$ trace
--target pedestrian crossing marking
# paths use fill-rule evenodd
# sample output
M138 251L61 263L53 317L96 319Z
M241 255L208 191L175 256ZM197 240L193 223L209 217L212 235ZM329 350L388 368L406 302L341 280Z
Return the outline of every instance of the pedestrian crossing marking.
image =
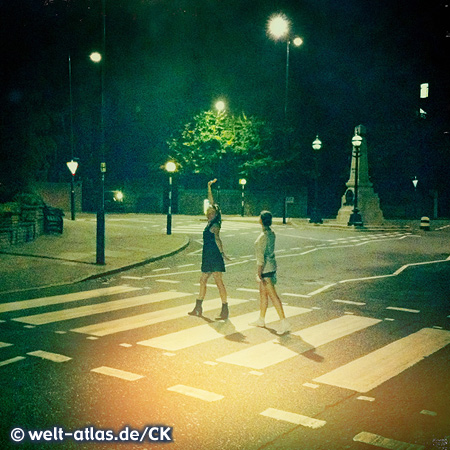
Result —
M218 322L210 324L202 325L138 342L137 344L165 350L176 351L200 344L222 337L254 328L248 323L255 319L255 313L251 312L230 319L226 322ZM287 306L284 308L286 317L292 317L296 315L307 313L313 311L309 309L297 307ZM278 320L278 316L275 309L272 307L267 310L266 318L268 323Z
M217 361L238 365L255 369L262 369L277 364L328 343L381 322L381 320L357 316L343 316L290 334L292 335L281 341L277 339L257 345L251 347L217 359ZM302 339L296 340L291 336L297 336ZM288 343L290 348L284 345L284 342ZM295 346L295 351L290 349Z
M174 299L188 296L192 294L171 291L149 294L113 301L109 301L97 304L78 307L55 311L11 319L15 321L36 325L40 325L63 321L87 316L115 311L122 309L145 305L166 300Z
M10 343L0 342L0 348L8 347L14 345Z
M310 428L315 429L323 427L326 423L326 421L320 420L306 416L295 413L280 410L273 408L269 408L261 413L261 415L275 419Z
M100 337L144 327L162 322L177 319L186 316L192 309L194 305L181 305L183 306L174 307L156 311L104 322L98 323L91 325L72 329L69 331ZM213 310L218 308L220 304L220 299L214 299L203 303L203 310L208 311ZM244 304L247 300L229 299L228 302L231 305Z
M426 357L436 352L450 343L450 331L424 328L419 331L385 346L369 354L336 369L315 379L314 381L364 393L369 391L414 365Z
M26 309L59 304L89 299L96 297L111 295L135 291L142 288L133 287L126 285L121 285L112 287L96 289L97 290L84 291L54 296L46 297L0 304L0 313L22 310Z
M224 398L224 396L219 394L196 388L188 386L182 385L177 385L168 388L167 390L179 393L188 396L200 399L209 402L218 401Z
M27 355L33 356L59 363L64 362L66 362L73 359L64 355L58 354L40 350L37 351L35 351L27 353Z
M417 313L415 314L420 313L420 310L411 309L398 307L388 307L385 309L399 311L404 312Z
M92 372L103 374L109 376L119 378L128 381L135 381L139 379L144 378L144 376L130 372L105 366L104 366L99 367L94 369L91 369L91 373Z
M0 367L3 366L14 363L20 361L24 359L26 359L26 357L22 356L16 356L18 357L11 358L7 360L1 361L0 362Z
M392 439L386 438L382 436L367 432L361 432L353 438L353 441L360 442L378 447L387 449L392 450L423 450L426 448L421 445L411 444L399 441Z

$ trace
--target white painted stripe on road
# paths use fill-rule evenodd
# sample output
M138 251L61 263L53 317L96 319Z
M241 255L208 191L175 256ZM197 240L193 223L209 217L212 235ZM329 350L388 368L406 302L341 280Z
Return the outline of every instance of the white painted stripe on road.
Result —
M182 385L177 385L168 388L167 390L203 400L209 402L218 401L224 398L224 396L219 394L204 390L188 386Z
M343 337L381 322L381 320L356 316L343 316L290 334L293 336L298 336L302 339L296 340L291 337L288 341L289 345L285 346L277 339L250 347L217 359L217 361L246 367L256 369L263 369L279 363L326 344Z
M148 326L154 324L176 319L186 316L192 309L194 305L184 305L180 306L152 312L99 323L69 330L70 331L99 337ZM203 302L203 312L216 309L221 305L220 298ZM247 302L246 300L234 299L228 299L228 302L231 306Z
M316 419L306 416L273 408L269 408L261 413L261 415L275 419L310 428L315 429L323 427L326 423L326 421Z
M298 297L301 298L308 298L311 296L309 295L300 294L288 293L282 293L282 296Z
M142 289L135 287L131 287L126 285L125 285L97 289L96 290L84 291L68 294L33 299L0 304L0 313L27 309L58 304L60 304L88 299L92 298L129 292Z
M149 294L120 300L105 302L97 304L84 306L45 313L11 319L15 321L36 325L40 325L94 315L139 306L172 299L180 298L188 296L193 294L170 291L165 292Z
M426 448L421 445L411 444L399 441L392 439L386 438L382 436L367 432L361 432L353 438L353 441L360 442L378 447L387 449L392 450L423 450Z
M363 302L359 302L344 300L336 299L332 302L347 304L353 305L360 306L366 305L367 304Z
M364 393L369 391L399 374L450 343L450 331L424 328L417 332L394 342L317 378L314 381Z
M333 283L328 285L327 285L314 291L309 293L308 296L313 296L322 292L329 289L331 287L336 285L338 283Z
M240 316L234 317L225 322L220 322L202 325L157 337L138 342L136 344L165 350L176 351L214 340L215 339L253 328L249 323L256 319L256 312L251 312ZM287 318L313 311L310 309L287 306L283 309ZM275 309L272 307L267 310L266 321L268 323L275 321L279 319Z
M8 347L14 345L10 343L0 342L0 348Z
M168 280L162 279L158 279L154 281L162 283L176 284L178 284L181 282L178 280Z
M27 355L33 356L59 363L64 362L66 362L73 359L64 355L58 354L40 350L37 351L29 352L28 351Z
M22 356L18 356L7 360L1 361L0 362L0 367L3 366L14 363L20 361L24 359L26 359L27 358Z
M258 289L244 288L238 288L235 290L245 292L259 293L259 290Z
M103 374L109 376L119 378L128 381L135 381L139 379L144 378L144 376L130 372L104 366L99 367L94 369L91 369L91 373L92 372Z
M437 413L433 411L426 410L422 410L420 413L420 414L425 415L434 416L432 417L437 416Z
M386 309L390 310L394 310L398 311L414 313L420 313L420 310L410 309L398 307L387 307Z
M357 399L360 400L364 401L373 402L375 401L375 398L371 397L363 396L358 396Z

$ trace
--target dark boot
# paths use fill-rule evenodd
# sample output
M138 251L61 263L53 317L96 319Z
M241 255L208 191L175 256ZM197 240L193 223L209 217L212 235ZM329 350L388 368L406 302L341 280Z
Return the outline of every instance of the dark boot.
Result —
M229 316L228 303L223 303L220 315L216 320L227 320Z
M202 316L202 304L203 300L201 300L197 299L195 308L190 312L188 312L189 315L196 316Z

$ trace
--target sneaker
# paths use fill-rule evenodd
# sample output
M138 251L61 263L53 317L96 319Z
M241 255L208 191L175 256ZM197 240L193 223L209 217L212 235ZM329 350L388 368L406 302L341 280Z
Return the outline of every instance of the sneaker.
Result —
M250 326L263 327L265 327L265 319L261 317L259 317L257 321L249 323Z
M290 326L289 322L285 319L283 319L280 321L280 325L277 331L277 335L283 335L289 332L290 330Z

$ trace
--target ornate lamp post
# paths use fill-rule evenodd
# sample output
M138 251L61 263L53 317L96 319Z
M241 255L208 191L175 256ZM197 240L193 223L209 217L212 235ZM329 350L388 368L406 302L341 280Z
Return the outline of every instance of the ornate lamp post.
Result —
M412 181L414 188L414 210L413 212L415 220L418 215L417 213L418 207L418 198L417 191L418 179L416 175L412 180Z
M315 188L314 186L315 191L314 196L314 206L312 214L310 219L310 223L320 224L324 222L323 221L319 213L318 202L318 185L319 171L318 158L318 154L322 147L322 143L319 139L317 134L316 139L312 142L312 147L314 151L315 169Z
M172 231L172 204L173 190L172 175L176 170L176 164L172 161L168 161L165 165L165 170L168 172L169 176L169 199L167 217L167 224L166 233L167 235L171 235Z
M358 187L359 175L358 171L359 167L360 147L362 143L362 137L357 134L355 134L352 139L352 145L353 147L352 154L355 158L355 172L354 195L354 208L352 213L349 219L348 226L362 226L363 224L361 215L359 214L358 205Z

